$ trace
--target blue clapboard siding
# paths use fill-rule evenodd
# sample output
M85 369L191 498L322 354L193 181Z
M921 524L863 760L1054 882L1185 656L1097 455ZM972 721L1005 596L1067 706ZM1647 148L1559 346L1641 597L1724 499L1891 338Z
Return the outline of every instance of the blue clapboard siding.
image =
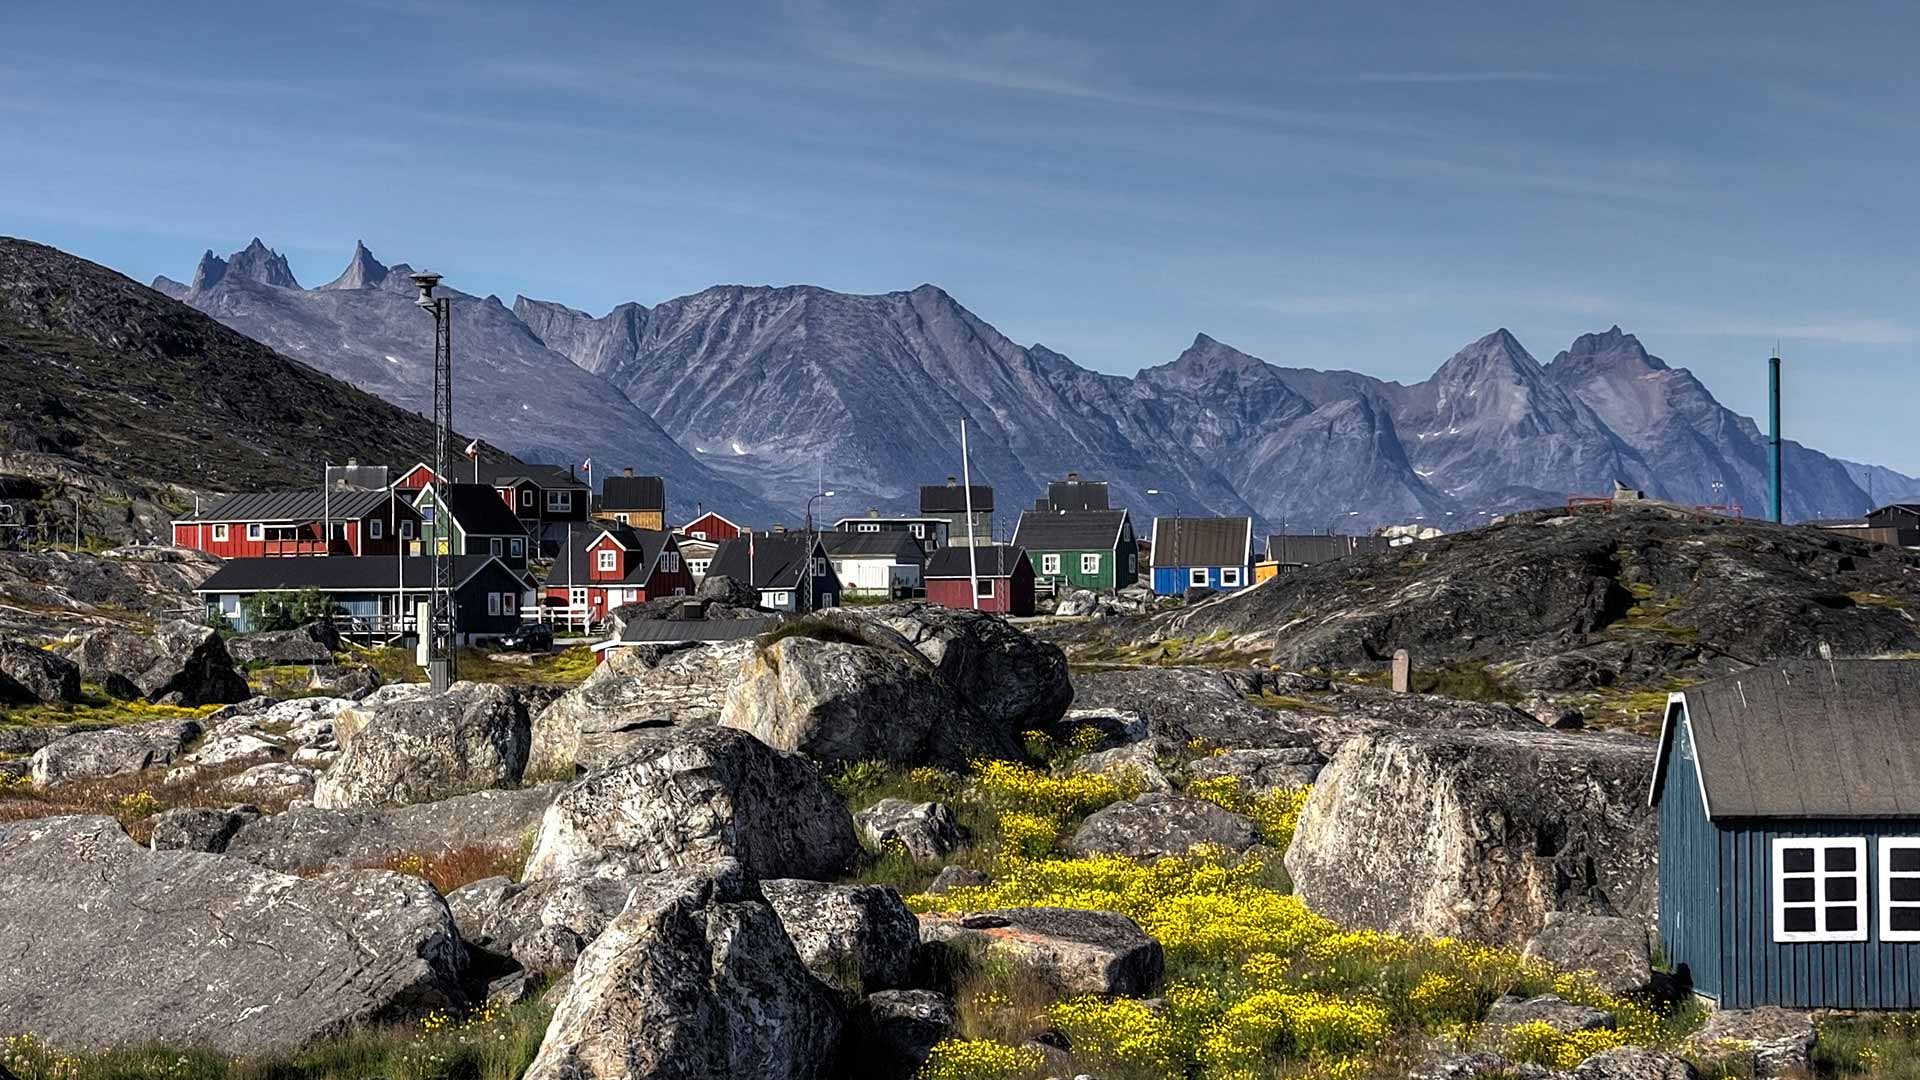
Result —
M1702 804L1694 749L1685 725L1676 724L1659 802L1659 928L1662 944L1677 973L1690 977L1695 991L1717 999L1720 995L1722 962L1719 837Z

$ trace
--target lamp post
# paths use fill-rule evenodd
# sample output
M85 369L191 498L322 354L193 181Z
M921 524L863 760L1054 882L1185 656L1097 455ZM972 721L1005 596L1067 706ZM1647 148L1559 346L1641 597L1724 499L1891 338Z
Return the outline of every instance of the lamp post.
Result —
M1343 516L1348 517L1352 517L1359 516L1359 511L1337 512L1329 518L1326 530L1329 536L1334 535L1333 531L1335 523Z
M1156 488L1150 488L1146 493L1152 496L1162 496L1170 499L1174 508L1172 536L1174 555L1178 556L1184 554L1181 550L1179 541L1180 519L1178 497L1175 493ZM1161 565L1157 550L1153 558L1153 566Z
M819 492L809 498L806 505L805 517L806 547L803 566L806 582L805 591L807 612L813 610L815 597L814 582L813 552L815 547L815 531L813 521L813 507L815 502L823 498L830 498L836 495L834 491L829 490Z
M436 488L436 527L430 542L433 573L429 603L428 625L419 631L425 635L428 677L434 692L444 692L454 677L453 634L453 568L450 547L443 551L442 540L447 534L444 494ZM434 374L434 444L432 457L435 481L443 490L449 483L451 463L449 449L452 427L450 326L451 322L451 298L433 295L441 275L421 271L410 276L418 291L415 304L430 313L435 323Z

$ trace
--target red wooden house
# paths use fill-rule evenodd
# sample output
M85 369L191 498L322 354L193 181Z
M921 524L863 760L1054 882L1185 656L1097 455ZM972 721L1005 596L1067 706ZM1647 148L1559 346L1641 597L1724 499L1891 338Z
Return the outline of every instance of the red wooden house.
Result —
M977 579L977 610L1017 616L1033 615L1035 611L1035 573L1030 560L1022 549L999 545L970 548L950 545L931 554L924 572L926 595L930 602L953 608L974 608L976 597L973 582ZM973 563L968 562L971 549Z
M546 602L552 606L585 607L595 622L622 604L638 603L662 597L692 595L696 584L671 533L612 526L596 528L575 544L572 553L556 560L545 585Z
M698 540L708 541L716 544L737 538L746 530L715 512L707 511L675 531L680 534Z
M407 500L386 491L312 488L285 492L236 494L171 525L174 544L226 558L389 555L396 554L398 541L418 536L421 516Z
M534 524L581 522L589 520L592 489L567 468L546 465L498 464L464 462L453 467L453 483L481 483L493 487L507 507L531 529ZM422 462L403 472L393 485L399 491L417 494L436 481L434 471L429 464Z

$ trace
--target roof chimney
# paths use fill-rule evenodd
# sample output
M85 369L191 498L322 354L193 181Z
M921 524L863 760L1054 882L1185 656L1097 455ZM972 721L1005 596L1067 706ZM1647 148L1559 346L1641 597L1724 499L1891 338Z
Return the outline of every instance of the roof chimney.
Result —
M868 518L879 518L877 507L870 506L868 510Z
M946 477L946 486L950 488L957 486L957 478L951 475Z
M1066 480L1069 482L1077 482L1079 478L1079 474L1075 471L1069 471L1066 475Z
M630 477L634 476L632 467L624 467L621 474L626 477Z

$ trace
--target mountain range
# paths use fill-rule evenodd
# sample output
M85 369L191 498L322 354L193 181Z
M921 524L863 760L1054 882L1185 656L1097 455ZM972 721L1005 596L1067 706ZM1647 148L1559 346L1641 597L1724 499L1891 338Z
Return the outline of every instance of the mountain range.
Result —
M1094 372L1041 345L1017 345L936 286L863 296L810 287L718 286L652 306L626 302L601 317L552 301L455 295L456 421L526 459L568 464L583 459L667 475L675 517L701 503L758 521L795 513L821 485L836 490L827 516L912 508L919 486L959 472L958 420L968 419L974 479L998 488L1000 530L1010 530L1018 508L1067 471L1112 482L1115 501L1141 513L1252 513L1265 527L1312 531L1423 519L1446 527L1472 524L1488 514L1610 491L1617 480L1680 503L1737 503L1753 517L1766 513L1766 438L1752 421L1728 410L1686 369L1671 367L1618 327L1581 337L1543 366L1504 328L1466 345L1425 380L1408 386L1349 371L1278 367L1201 334L1175 360L1128 377ZM258 240L224 260L207 252L188 285L161 278L153 285L276 349L409 408L425 410L430 392L430 342L403 264L384 266L359 244L339 278L314 290L300 287L282 258ZM1788 519L1859 515L1873 501L1920 496L1920 481L1877 466L1847 463L1789 441L1784 449Z

